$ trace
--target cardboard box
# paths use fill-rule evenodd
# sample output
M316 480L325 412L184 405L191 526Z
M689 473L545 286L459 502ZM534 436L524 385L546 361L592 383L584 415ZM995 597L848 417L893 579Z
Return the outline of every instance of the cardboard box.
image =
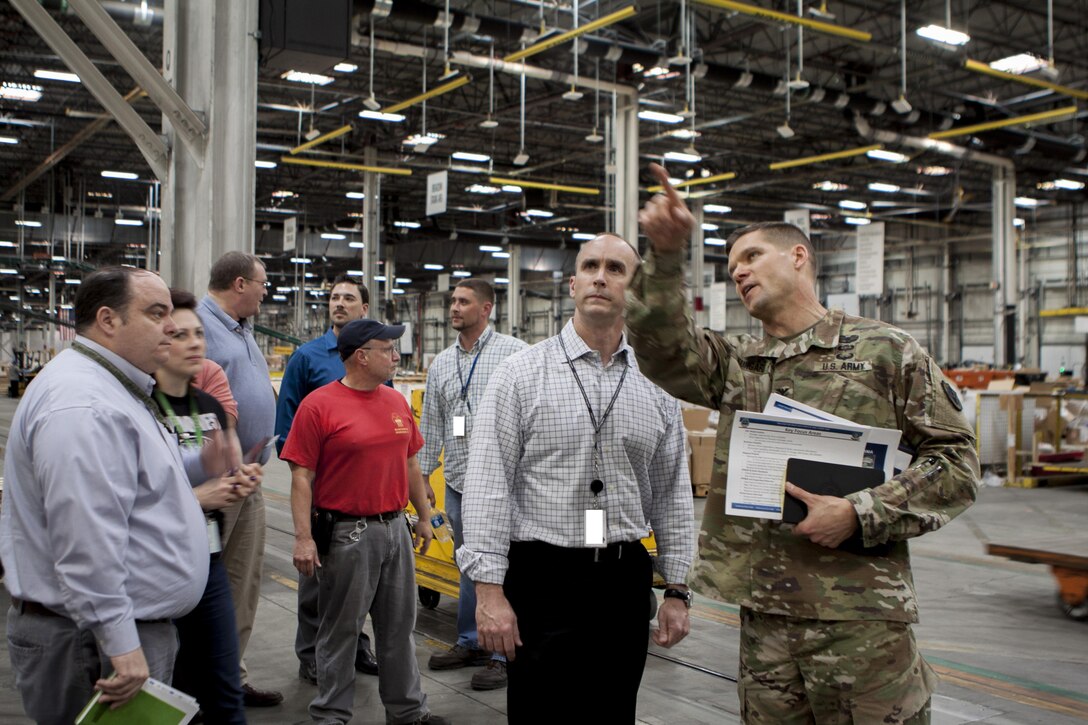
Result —
M684 425L687 431L704 431L709 425L711 410L707 408L698 407L682 408L682 413Z
M712 431L706 432L689 432L688 439L691 449L690 470L692 485L709 484L713 468L716 433Z

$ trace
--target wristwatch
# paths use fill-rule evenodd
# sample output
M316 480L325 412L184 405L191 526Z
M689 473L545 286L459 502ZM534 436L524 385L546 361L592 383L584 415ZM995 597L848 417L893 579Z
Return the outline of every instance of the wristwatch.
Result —
M685 606L689 609L691 608L693 601L693 593L689 590L682 590L674 588L667 588L664 592L664 598L674 598L683 600Z

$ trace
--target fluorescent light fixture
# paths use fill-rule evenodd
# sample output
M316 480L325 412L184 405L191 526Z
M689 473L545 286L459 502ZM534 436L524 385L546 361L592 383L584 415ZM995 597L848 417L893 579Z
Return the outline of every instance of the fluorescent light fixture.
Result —
M718 237L708 237L703 240L705 246L726 246L726 240Z
M411 284L412 282L411 278L395 277L395 284Z
M58 255L54 255L51 257L51 261L58 262L63 262L67 261L65 256Z
M872 191L887 193L895 193L900 191L901 187L897 185L881 182L870 182L868 185L868 189Z
M37 85L17 83L3 81L0 85L0 99L12 100L30 102L37 102L41 97L43 88Z
M24 220L16 220L15 223L17 226L21 226L31 228L39 228L43 225L40 221Z
M465 191L470 193L490 195L497 194L502 191L499 187L483 184L476 183L465 188Z
M65 284L72 285L77 285L81 284L81 280L79 279L66 278L64 281Z
M866 155L871 158L896 163L904 163L909 160L909 157L903 154L883 149L874 149L867 152Z
M0 144L6 144L13 145L19 143L19 139L14 137L4 136L0 136Z
M591 233L583 233L579 232L572 235L573 240L585 241L594 239L595 235Z
M295 264L300 264L302 265L311 264L312 262L311 258L299 257L294 257L289 260Z
M554 212L540 209L531 208L523 212L523 216L529 217L550 218L554 216Z
M495 278L494 279L494 283L497 284L509 284L509 279L504 277L497 277Z
M101 172L101 177L124 180L135 180L139 179L139 175L135 173L105 170Z
M509 252L499 251L501 252L493 252L492 255L495 258L503 259L507 259L511 256Z
M395 289L391 290L392 294L397 295L401 295L406 294L406 291L402 289L397 288L393 288Z
M275 301L286 301L287 299L286 295L278 294L273 294L272 296L272 300Z
M289 293L294 291L298 288L291 286L277 286L275 289L276 292L281 293Z
M672 72L670 68L663 66L655 66L647 69L643 72L644 77L648 78L661 77L669 74Z
M1039 200L1034 198L1018 196L1014 199L1015 206L1026 208L1033 208L1039 206L1042 202Z
M419 222L411 221L401 221L397 220L399 221L394 221L394 226L400 228L416 229L421 227L421 224Z
M320 237L321 239L332 240L342 240L346 239L346 234L334 233L326 232L321 234Z
M968 34L948 28L933 24L916 29L916 34L924 38L954 46L961 46L969 42L971 38Z
M476 162L485 162L490 161L491 157L489 155L469 152L462 152L454 152L451 156L454 160Z
M828 192L843 191L847 190L849 186L843 183L835 182L829 180L825 180L813 184L812 188L814 189Z
M431 263L427 263L423 265L424 270L436 271L440 271L444 269L444 265Z
M731 212L732 208L726 205L710 204L705 204L703 207L703 211L707 213L715 213L726 214Z
M403 145L428 147L445 138L445 134L433 133L423 134L413 134L409 136L402 141Z
M673 161L687 163L699 163L702 159L701 155L696 152L694 153L690 153L686 150L684 151L669 151L664 154L664 160L669 161ZM689 150L693 152L694 148Z
M360 241L352 241L348 243L349 248L361 249L365 248L364 242Z
M686 182L684 180L676 177L669 177L669 183L674 187L678 187Z
M668 132L672 137L684 140L693 140L701 136L701 133L688 128L681 128Z
M992 62L988 65L995 70L1007 73L1018 74L1027 74L1048 67L1048 61L1030 53L1022 53L1013 55Z
M523 190L521 186L513 185L509 184L505 184L501 187L503 192L510 193L522 193Z
M866 208L867 204L863 202L854 200L841 200L838 204L840 208L855 210L862 210Z
M717 231L720 227L716 224L710 223L701 223L701 229L705 231Z
M680 115L649 110L640 110L637 115L640 120L652 121L662 123L674 124L682 122L685 119Z
M14 242L10 241L0 241L0 247L7 248L13 248L17 246Z
M528 161L530 157L527 152L522 148L512 161L513 164L519 166L524 166Z
M5 275L15 275L19 273L16 269L8 268L0 268L0 274Z
M926 166L918 168L918 173L930 176L943 176L952 174L954 170L948 167L934 165L932 166Z
M570 90L562 94L562 98L565 100L574 102L583 99L584 93L578 90L572 86Z
M1013 220L1014 227L1023 228L1026 223L1024 219L1018 217Z
M346 198L360 200L367 198L364 192L351 191L345 194Z
M486 118L477 125L482 128L489 129L495 128L499 126L499 122L493 118L490 115Z
M346 62L337 63L333 68L334 71L344 73L351 73L355 72L359 67L355 64Z
M113 221L115 221L115 225L123 226L127 226L138 227L143 226L143 221L139 219L117 218Z
M38 69L33 72L34 77L41 79L75 83L80 83L81 81L78 75L70 72L56 71Z
M290 190L276 190L271 193L271 197L278 199L293 198L298 196L296 193Z
M405 121L405 115L394 113L388 113L368 109L359 112L358 116L361 118L386 122L397 123Z
M479 245L479 251L484 252L500 252L504 249L500 246L486 245Z
M776 131L781 138L785 139L789 139L796 135L794 130L790 126L788 122L784 122L784 123L776 128Z
M304 277L308 279L317 277L316 276L316 274L308 272L304 273Z
M255 168L266 169L273 169L277 167L277 162L264 160L255 160Z
M1074 180L1063 178L1059 178L1052 182L1056 188L1066 190L1081 190L1085 188L1085 183Z
M327 85L333 82L334 78L326 75L290 70L283 73L280 77L285 80L293 82L313 84L322 86Z
M867 225L871 224L871 220L865 217L847 216L843 218L845 223L857 226Z
M296 215L300 214L300 211L296 209L273 207L258 207L257 211L268 213L272 213L290 215Z
M387 278L385 275L375 275L374 280L378 282L385 282ZM363 276L363 274L360 270L357 274L359 276Z
M905 114L909 113L913 110L912 106L902 94L897 99L893 100L890 105L898 114Z
M471 277L472 273L467 270L455 270L451 272L451 276L455 277L464 278Z
M366 109L375 112L379 111L382 106L372 92L366 99L362 102Z
M595 126L592 131L584 137L584 140L590 143L598 143L604 140L604 137L599 133L597 128Z

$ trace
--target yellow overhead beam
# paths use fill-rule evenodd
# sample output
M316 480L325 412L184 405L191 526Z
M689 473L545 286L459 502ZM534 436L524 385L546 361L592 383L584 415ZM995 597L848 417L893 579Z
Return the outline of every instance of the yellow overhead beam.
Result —
M526 188L543 189L590 195L600 195L600 189L592 187L583 187L550 183L529 181L515 178L495 177L488 178L490 183L504 185L514 185Z
M312 140L291 149L289 153L294 155L330 140L337 138L350 132L353 127L349 124L317 137Z
M963 67L974 72L1022 84L1048 89L1064 95L1082 99L1088 99L1088 91L1079 90L1037 78L1001 71L991 68L988 64L970 59L966 59Z
M773 163L769 165L769 169L774 170L778 170L798 167L828 161L836 160L865 154L871 151L882 148L881 143L872 145L835 152Z
M306 158L297 158L283 155L281 162L287 164L355 171L406 176L412 175L412 170L399 168L374 166L344 162L328 161Z
M637 6L631 5L622 9L570 30L552 37L503 57L504 62L516 62L545 51L583 34L597 30L637 14Z
M1039 316L1044 317L1083 316L1088 316L1088 308L1082 307L1080 308L1063 308L1043 310L1039 310Z
M693 0L699 4L749 15L802 26L820 32L863 42L870 42L873 37L870 33L796 15L776 11L732 0Z
M728 172L703 178L693 179L682 182L674 186L675 189L679 190L695 186L715 183L719 181L727 181L737 177L735 172ZM665 187L658 185L648 187L648 191L652 193L658 193L663 191Z
M471 81L471 77L467 75L462 75L452 80L437 86L423 93L385 108L381 109L381 113L395 113L439 95L441 95L461 87L465 85Z
M1057 121L1074 115L1078 108L1074 105L1048 111L956 128L929 134L928 138L936 140L972 134L1005 127L1050 121Z

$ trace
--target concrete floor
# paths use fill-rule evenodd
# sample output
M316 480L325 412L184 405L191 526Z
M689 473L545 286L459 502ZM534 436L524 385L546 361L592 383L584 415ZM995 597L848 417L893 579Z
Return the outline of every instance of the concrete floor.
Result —
M922 651L943 679L933 703L933 722L942 725L965 723L1063 725L1088 721L1088 624L1066 619L1055 605L1056 585L1046 567L1013 562L985 555L987 541L1013 543L1037 536L1076 539L1088 553L1088 486L1029 490L984 488L976 505L947 528L916 541L912 548L923 622L916 629ZM699 598L694 608L691 636L669 651L651 646L638 707L639 721L650 725L701 723L720 725L739 722L735 685L722 676L736 676L738 635L737 608ZM291 562L293 539L288 503L289 474L285 463L274 461L267 468L268 534L261 603L246 659L254 685L282 690L286 700L280 707L249 710L251 723L291 723L308 718L306 708L315 688L298 680L293 647L295 624L295 572ZM417 627L417 653L431 709L461 725L501 721L505 711L504 691L477 693L468 688L472 670L429 672L425 663L431 653L445 648L455 639L456 601L444 596L435 611L420 609ZM5 641L0 643L0 723L27 723L12 682ZM376 678L359 675L356 688L356 723L384 723ZM0 397L0 439L5 440L16 402ZM607 653L586 653L602 660L602 681L594 687L606 697ZM558 580L555 588L556 604L563 605L567 594Z

